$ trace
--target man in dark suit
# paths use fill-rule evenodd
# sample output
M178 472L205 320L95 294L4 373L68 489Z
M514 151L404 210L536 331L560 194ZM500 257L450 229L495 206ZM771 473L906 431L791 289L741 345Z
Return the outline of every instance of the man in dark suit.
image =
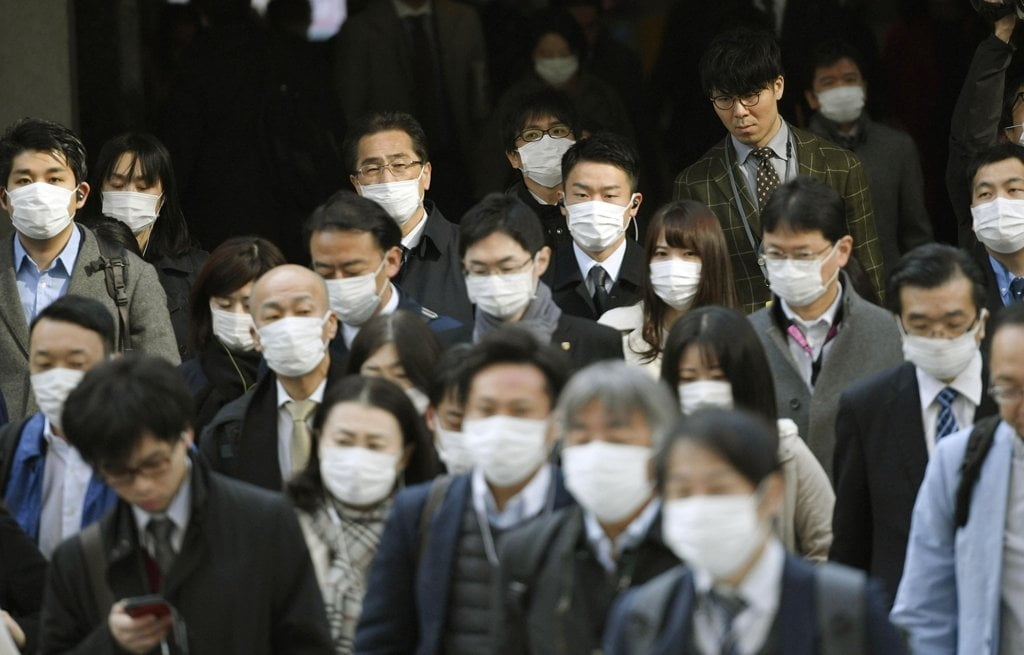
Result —
M996 407L984 391L983 359L978 347L984 337L986 317L984 276L966 252L947 245L927 244L906 254L892 272L889 283L889 304L898 317L904 335L903 350L908 362L859 381L842 394L836 421L836 445L833 471L837 491L830 559L862 569L883 580L891 604L902 575L913 507L929 457L939 439L996 412Z
M634 304L641 299L641 285L648 272L642 248L626 232L634 221L643 198L637 190L639 162L635 149L623 138L611 133L599 133L572 146L562 159L563 188L559 193L572 242L561 245L554 252L551 265L542 279L551 287L555 302L566 313L594 320L610 309Z
M488 334L467 353L458 386L464 409L463 433L475 465L469 473L409 488L399 493L390 514L366 586L367 591L355 637L355 653L473 654L491 652L490 637L496 613L491 604L499 567L495 544L503 533L538 516L545 516L572 503L557 467L547 461L553 441L551 414L567 374L565 358L521 328L505 327Z
M204 460L191 454L193 402L190 393L173 365L153 357L130 356L105 363L91 371L65 402L64 424L69 440L121 497L112 512L84 532L66 541L55 551L45 593L40 630L40 652L149 653L160 646L165 653L206 652L253 655L287 652L328 655L334 651L313 567L293 509L281 496L230 480L210 471ZM154 593L163 598L137 613L127 608L127 600Z
M434 171L427 148L427 135L414 117L401 112L382 112L365 116L349 129L344 149L345 162L350 172L350 182L359 194L380 204L400 229L400 268L391 276L416 302L468 325L472 319L472 309L465 295L465 285L458 256L457 228L447 220L433 201L425 199L424 194L430 189Z
M200 440L200 449L216 471L268 489L279 490L294 472L304 469L310 453L312 416L330 384L343 376L343 363L332 357L327 345L338 331L338 319L329 307L328 294L323 280L309 269L289 264L271 269L254 283L250 297L250 310L255 326L253 333L256 349L262 352L269 370L251 390L222 408L204 430Z
M420 317L445 345L468 341L470 337L470 328L452 317L441 315L418 302L395 283L402 267L401 230L380 204L347 191L339 191L313 212L306 224L306 236L310 251L313 270L323 278L327 288L330 306L340 322L340 329L330 345L332 354L340 360L347 356L349 347L364 324L376 315L388 315L400 309L409 311ZM449 274L434 280L435 290L453 297L464 284L461 270L453 270L459 281L459 286L444 286L446 280L454 279ZM452 238L448 245L458 261L453 229Z
M747 314L762 308L770 296L758 257L761 231L760 212L776 187L800 175L811 176L828 184L842 197L848 232L853 238L854 254L880 296L883 289L882 272L883 258L875 227L870 194L860 161L855 155L802 130L791 127L777 112L784 88L780 49L770 33L741 27L718 36L701 58L700 66L703 89L729 135L676 177L674 198L700 200L716 213L727 237L738 295Z

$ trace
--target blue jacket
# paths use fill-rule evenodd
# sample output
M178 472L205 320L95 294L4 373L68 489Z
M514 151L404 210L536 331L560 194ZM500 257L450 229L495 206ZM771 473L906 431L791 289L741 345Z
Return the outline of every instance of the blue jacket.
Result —
M908 631L912 651L931 654L956 653L975 655L999 652L1000 593L1002 586L1003 546L1014 431L1007 423L1001 421L973 492L968 521L964 527L956 529L954 515L961 468L971 428L967 428L944 438L938 443L929 463L914 507L904 572L891 615L893 622Z
M612 609L605 635L604 652L608 655L624 655L639 653L629 639L630 634L651 630L658 632L652 655L672 655L681 651L691 640L690 632L695 601L695 589L692 571L683 564L644 584L625 592ZM813 655L821 651L815 628L817 624L815 566L793 554L787 554L783 570L781 595L776 618L779 624L777 652L789 655ZM886 604L879 584L870 583L867 596L865 645L873 655L899 654L905 652L898 636L885 615ZM667 606L663 609L644 606L651 589L667 582L673 585ZM656 615L663 617L659 625L650 625L647 620Z
M432 519L429 536L422 553L419 553L419 524L427 499L431 483L420 484L401 491L396 497L368 577L362 611L355 637L354 652L358 654L413 653L417 655L430 655L441 651L454 558L466 505L471 501L471 473L453 477L446 495ZM556 486L554 507L558 509L574 502L566 490L556 467L553 481Z
M19 441L14 451L6 481L0 480L5 504L23 530L38 544L39 526L43 500L42 496L47 446L43 433L45 421L42 412L36 412L24 425L18 437ZM83 507L81 526L83 528L102 517L117 501L117 495L94 472L88 486Z

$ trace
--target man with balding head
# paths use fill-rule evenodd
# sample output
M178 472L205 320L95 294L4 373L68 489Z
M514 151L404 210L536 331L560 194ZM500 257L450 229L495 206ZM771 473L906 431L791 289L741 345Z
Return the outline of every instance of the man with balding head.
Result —
M283 265L270 270L255 282L250 297L250 310L255 326L253 334L256 349L262 353L270 371L248 392L222 409L205 429L200 439L200 448L215 470L250 483L278 491L293 474L305 468L310 452L312 416L330 384L343 376L342 361L332 361L327 346L338 330L338 320L329 307L327 290L322 278L308 269L294 265Z

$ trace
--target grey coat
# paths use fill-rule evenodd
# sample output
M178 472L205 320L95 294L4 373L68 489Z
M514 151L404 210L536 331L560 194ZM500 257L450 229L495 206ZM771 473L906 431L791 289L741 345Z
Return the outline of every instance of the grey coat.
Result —
M29 331L17 288L13 257L13 235L0 242L0 387L8 407L11 421L19 421L37 411L29 380L28 356L29 348ZM129 301L129 322L133 348L143 352L163 357L174 364L180 363L178 351L166 304L166 297L153 267L129 252L126 278ZM77 226L82 232L83 238L66 293L95 299L107 307L115 319L115 327L118 331L116 305L107 292L104 272L91 265L99 259L100 253L95 235L87 228ZM116 343L120 345L122 336L118 333Z
M894 318L891 313L864 300L856 294L844 272L843 281L842 320L812 392L804 381L790 351L786 335L772 315L771 308L763 308L748 317L765 347L773 376L779 418L791 418L798 425L799 431L831 480L835 437L835 424L840 394L854 382L872 373L898 365L903 361L901 338Z

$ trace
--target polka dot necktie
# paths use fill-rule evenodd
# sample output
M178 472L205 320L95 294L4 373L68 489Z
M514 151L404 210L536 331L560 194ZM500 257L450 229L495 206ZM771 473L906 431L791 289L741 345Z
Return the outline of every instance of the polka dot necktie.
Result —
M755 184L759 209L763 209L767 203L775 189L780 185L780 179L776 170L771 161L775 154L771 148L766 147L753 150L751 154L759 161L758 167L755 178Z

